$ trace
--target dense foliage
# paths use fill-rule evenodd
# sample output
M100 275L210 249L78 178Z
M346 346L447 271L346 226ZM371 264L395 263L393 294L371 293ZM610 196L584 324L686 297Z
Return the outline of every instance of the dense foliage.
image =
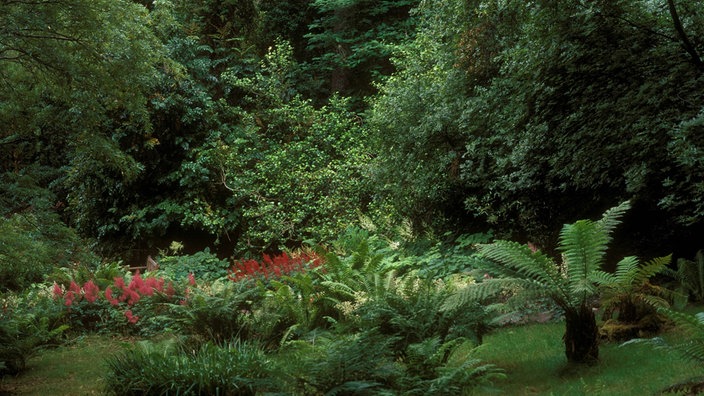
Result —
M174 375L194 384L201 365L220 360L194 393L247 388L241 392L458 394L499 375L471 355L497 320L493 308L545 311L557 306L565 317L567 360L581 362L597 359L597 299L608 316L631 326L649 314L664 319L659 307L704 298L704 275L700 236L704 228L704 11L696 0L500 1L478 0L155 0L0 0L0 156L6 160L0 164L0 371L17 372L37 347L73 333L95 332L167 339L167 353L158 356L150 343L114 358L110 364L116 392L193 392ZM610 210L601 221L584 221L625 200L633 204L618 232L611 233L626 206ZM139 369L154 370L151 383L122 381ZM150 274L129 271L147 261ZM664 257L641 263L637 257ZM158 388L173 381L173 390Z
M649 228L648 232L633 226L641 248L672 241L672 234L691 235L690 227L700 224L697 179L700 128L702 77L701 9L692 2L677 2L674 15L662 1L557 2L426 1L418 10L423 16L417 39L405 46L396 63L400 70L385 84L374 105L372 118L387 154L382 159L386 191L409 217L432 224L440 220L483 221L506 233L552 247L559 225L594 214L617 202L633 198L635 224Z

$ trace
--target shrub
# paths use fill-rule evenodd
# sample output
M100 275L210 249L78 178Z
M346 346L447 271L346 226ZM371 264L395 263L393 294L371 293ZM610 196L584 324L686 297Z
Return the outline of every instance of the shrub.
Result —
M186 278L190 273L197 278L206 281L213 281L217 279L228 275L228 269L230 266L226 260L221 260L207 248L192 255L168 256L164 256L159 259L160 273L169 279L178 280Z
M677 264L677 270L665 269L665 273L674 278L677 283L677 291L684 296L694 302L704 302L704 254L701 250L696 253L694 260L678 259Z
M261 299L260 290L250 281L233 282L222 279L211 284L191 289L187 304L171 303L168 314L180 332L203 337L218 342L226 342L238 337L243 338L250 338L252 334L251 324L254 304L259 303Z
M37 285L21 295L8 294L0 298L0 305L4 306L0 314L0 374L16 374L24 370L27 359L34 353L37 348L43 345L57 341L60 336L69 326L60 324L62 314L50 296L50 291Z

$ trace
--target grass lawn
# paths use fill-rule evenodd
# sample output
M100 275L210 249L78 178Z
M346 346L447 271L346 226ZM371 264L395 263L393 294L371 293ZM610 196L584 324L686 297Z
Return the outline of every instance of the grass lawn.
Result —
M483 345L476 357L505 369L508 378L495 382L500 394L511 395L606 395L622 396L633 395L652 395L669 386L690 378L704 375L704 368L682 359L677 355L653 348L649 345L641 344L622 346L612 343L600 345L600 362L593 366L568 366L564 353L562 338L564 331L564 323L551 323L505 328L485 338ZM662 335L665 339L682 337L674 332Z
M40 351L28 361L27 370L16 377L6 376L0 379L0 395L35 395L39 396L84 395L100 395L103 389L102 379L105 369L103 359L110 354L118 350L124 345L125 341L105 336L88 336L79 338L70 344L54 349Z

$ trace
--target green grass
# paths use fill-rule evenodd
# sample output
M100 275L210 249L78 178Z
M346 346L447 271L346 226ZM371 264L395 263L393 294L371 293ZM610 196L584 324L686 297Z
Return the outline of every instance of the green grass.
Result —
M122 347L125 342L111 337L89 336L80 338L71 344L54 349L45 350L41 351L28 361L28 369L16 377L7 376L0 379L0 395L50 395L54 396L71 395L97 395L102 393L103 388L102 377L105 371L104 358Z
M610 395L618 396L637 395L651 395L669 386L693 377L704 375L704 367L698 366L666 351L653 349L650 345L629 345L621 347L613 343L600 345L600 362L593 366L568 365L565 357L562 336L564 329L564 323L552 323L505 328L485 338L485 343L476 356L506 370L507 378L496 383L500 394L513 395ZM674 338L680 335L670 332L664 336Z

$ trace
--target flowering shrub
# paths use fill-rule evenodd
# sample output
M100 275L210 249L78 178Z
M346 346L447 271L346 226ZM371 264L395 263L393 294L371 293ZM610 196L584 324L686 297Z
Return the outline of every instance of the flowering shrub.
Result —
M238 261L231 267L229 278L234 281L238 281L249 278L261 278L265 279L278 278L285 275L306 272L322 266L323 262L323 258L314 252L300 252L290 255L285 252L272 257L264 253L261 261L251 259Z
M72 280L67 289L54 282L52 291L55 300L63 300L63 305L67 307L70 320L79 324L85 329L104 328L116 329L115 324L118 328L137 324L142 316L149 311L148 303L136 305L141 301L150 300L154 297L158 296L167 300L172 300L176 294L176 289L173 282L166 282L164 278L144 277L138 272L128 280L124 277L115 277L112 284L101 290L91 279L81 285ZM195 278L189 276L189 284L195 285ZM185 303L187 297L184 297L180 302ZM135 313L140 310L140 315Z

